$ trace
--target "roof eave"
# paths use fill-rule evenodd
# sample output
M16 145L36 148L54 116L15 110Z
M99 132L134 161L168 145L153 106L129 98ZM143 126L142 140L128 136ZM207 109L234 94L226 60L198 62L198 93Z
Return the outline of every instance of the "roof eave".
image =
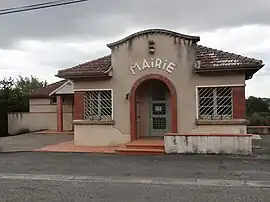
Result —
M206 67L194 68L194 71L197 72L208 72L225 71L241 71L252 70L257 69L257 70L261 69L264 65L265 64L260 64L256 65L249 65L233 66L226 66L210 67Z
M251 79L254 74L261 69L264 65L265 64L258 64L254 65L246 65L235 67L210 67L198 68L194 68L194 72L197 73L201 73L222 72L245 72L246 78L246 80Z
M32 99L37 99L48 98L51 96L47 95L30 95L29 98Z
M88 78L99 78L110 77L109 73L105 72L75 72L77 73L73 72L69 72L71 73L59 73L56 75L55 76L60 78L71 79Z

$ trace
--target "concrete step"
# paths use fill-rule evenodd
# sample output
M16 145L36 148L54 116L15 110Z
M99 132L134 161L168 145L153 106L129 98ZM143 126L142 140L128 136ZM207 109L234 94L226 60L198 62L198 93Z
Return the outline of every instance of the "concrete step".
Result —
M158 155L165 154L165 150L164 149L152 148L132 148L124 147L120 147L115 150L115 153L120 154L137 155L145 155L149 154L154 155Z
M164 150L164 144L154 143L150 144L144 143L130 143L126 144L126 147L132 149L159 149Z

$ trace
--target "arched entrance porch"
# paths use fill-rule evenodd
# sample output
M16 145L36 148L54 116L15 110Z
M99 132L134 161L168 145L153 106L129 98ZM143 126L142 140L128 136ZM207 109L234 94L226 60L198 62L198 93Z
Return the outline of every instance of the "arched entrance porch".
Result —
M130 99L130 118L131 136L131 140L135 140L143 136L159 136L165 132L177 132L177 95L175 87L169 79L163 76L156 74L149 74L138 79L134 84L131 90Z

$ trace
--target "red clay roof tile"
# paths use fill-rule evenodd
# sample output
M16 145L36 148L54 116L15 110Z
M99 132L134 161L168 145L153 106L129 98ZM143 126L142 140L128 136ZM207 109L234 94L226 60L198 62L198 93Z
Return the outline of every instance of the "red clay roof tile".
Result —
M250 58L239 55L232 53L224 52L224 51L211 48L199 45L197 45L197 61L200 61L200 68L219 68L230 67L230 68L234 67L238 67L262 65L264 63L260 60L254 59L255 58Z
M231 68L257 66L263 65L263 61L255 59L246 57L232 53L230 53L200 45L197 45L197 49L196 53L197 55L197 59L200 63L200 68L224 68L229 67ZM74 67L62 70L59 71L57 76L65 78L66 75L87 74L91 74L104 73L110 68L111 64L111 55L108 55L82 64L81 64Z
M37 89L36 91L32 93L30 97L33 98L44 98L49 97L49 94L58 88L66 82L66 80L62 80L57 82L56 82L49 85L48 86Z
M108 70L111 65L111 55L108 55L103 57L89 61L78 65L70 68L58 71L58 75L64 75L70 73L85 73L83 72L92 73L105 73L107 69Z

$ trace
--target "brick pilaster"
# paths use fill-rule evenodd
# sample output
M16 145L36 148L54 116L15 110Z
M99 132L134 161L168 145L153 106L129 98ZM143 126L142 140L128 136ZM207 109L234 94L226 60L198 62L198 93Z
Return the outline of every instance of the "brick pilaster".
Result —
M73 119L76 120L83 120L84 118L84 93L86 92L76 92L75 90L74 95L74 110Z
M238 87L233 87L233 119L246 119L246 107L245 90L245 86L240 86Z
M61 96L59 96L61 95L57 96L57 131L59 132L63 132L63 101Z

